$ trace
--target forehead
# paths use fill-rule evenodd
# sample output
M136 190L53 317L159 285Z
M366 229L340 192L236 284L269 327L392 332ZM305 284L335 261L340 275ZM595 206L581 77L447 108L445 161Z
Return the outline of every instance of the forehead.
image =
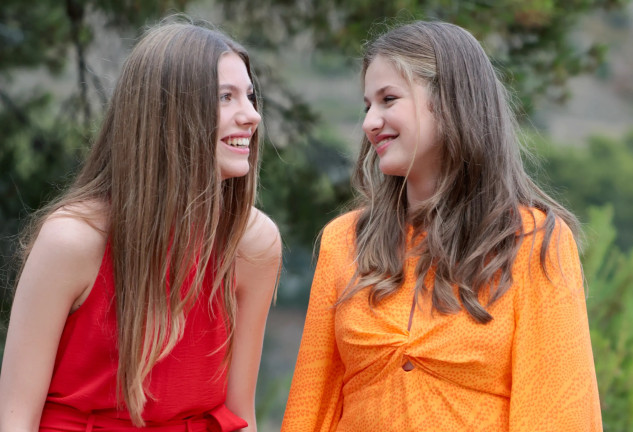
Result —
M409 87L409 83L392 62L386 59L385 57L378 55L371 62L367 68L364 79L365 91L366 95L374 92L386 86L399 87L405 89Z
M218 63L218 75L220 83L239 82L248 82L250 85L250 78L244 62L239 55L232 51L227 51L220 56Z

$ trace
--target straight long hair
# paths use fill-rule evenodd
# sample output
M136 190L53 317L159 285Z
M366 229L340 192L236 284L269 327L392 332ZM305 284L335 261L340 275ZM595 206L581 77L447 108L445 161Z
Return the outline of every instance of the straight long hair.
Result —
M162 23L148 30L125 61L99 133L77 178L65 194L39 212L27 234L23 255L25 259L42 224L51 214L60 209L71 209L77 203L100 202L105 204L107 225L106 234L110 243L114 270L119 361L117 379L117 395L121 396L135 425L143 426L142 412L149 395L146 385L146 378L157 361L169 353L183 335L186 311L199 297L206 271L212 272L214 279L208 302L219 296L223 301L228 338L227 359L230 354L235 318L234 265L239 241L245 231L257 188L259 142L257 130L252 136L249 160L251 168L247 176L222 180L216 154L218 115L218 62L223 53L234 52L244 61L251 80L255 82L246 51L236 42L204 23L181 20ZM184 292L183 284L191 274L191 287ZM81 212L76 216L90 221L90 215Z
M406 196L406 177L382 175L378 167L378 157L367 137L363 137L360 153L353 174L353 184L358 194L357 206L361 209L356 227L357 270L352 281L339 299L338 305L368 286L371 306L398 290L404 281L403 265L406 257L407 224L412 225L415 238L423 238L413 252L418 256L416 294L432 290L432 308L443 313L452 313L464 309L479 323L489 322L492 318L486 307L501 297L512 284L511 269L522 239L531 233L524 232L522 209L535 208L547 214L543 224L544 238L540 252L540 265L545 269L547 249L558 217L567 223L575 234L579 231L578 222L573 215L545 193L529 178L523 167L515 117L510 106L508 92L499 80L491 63L478 41L466 30L448 23L419 21L391 29L366 45L361 74L363 82L368 67L378 55L389 61L409 83L426 86L430 96L430 105L438 127L438 144L442 153L440 173L433 195L419 206L409 208ZM425 287L425 276L433 271L433 287ZM488 288L488 304L482 305L480 295Z

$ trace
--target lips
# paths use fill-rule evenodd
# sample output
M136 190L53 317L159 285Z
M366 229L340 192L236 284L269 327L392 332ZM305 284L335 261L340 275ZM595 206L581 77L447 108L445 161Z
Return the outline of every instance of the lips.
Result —
M250 143L252 134L248 133L243 133L239 134L235 134L224 137L220 140L225 147L233 153L240 155L248 155L250 152Z
M221 139L224 143L232 147L244 149L249 147L250 143L251 134L237 134L231 135L225 137Z
M229 145L234 147L245 148L249 146L250 142L250 138L238 138L232 137L225 140L225 142Z
M376 136L374 140L374 144L376 152L379 154L383 153L392 141L398 137L398 135L394 135L382 134L377 136Z

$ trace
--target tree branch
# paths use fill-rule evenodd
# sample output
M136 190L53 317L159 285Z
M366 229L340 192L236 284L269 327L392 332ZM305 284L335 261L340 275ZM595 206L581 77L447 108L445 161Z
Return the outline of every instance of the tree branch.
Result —
M71 38L76 50L77 60L78 82L80 93L80 103L83 110L84 122L84 126L88 129L92 116L90 106L88 99L88 90L86 76L87 67L85 57L84 46L80 37L80 33L83 22L85 9L82 3L76 0L66 0L66 10L71 26Z

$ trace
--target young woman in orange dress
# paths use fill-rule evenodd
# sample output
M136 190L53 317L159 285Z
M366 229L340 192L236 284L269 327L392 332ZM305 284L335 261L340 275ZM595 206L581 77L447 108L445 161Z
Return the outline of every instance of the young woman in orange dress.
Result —
M493 432L510 431L593 432L602 430L599 400L587 319L582 273L576 243L577 219L532 183L522 166L514 118L508 104L508 97L481 45L465 29L441 22L417 22L390 30L367 45L362 68L366 113L362 127L365 133L353 178L361 201L357 209L332 221L324 228L303 336L282 427L282 432L405 432Z
M238 43L205 25L177 19L150 29L134 48L123 66L100 132L72 188L36 217L25 251L25 259L15 294L0 379L0 431L43 431L256 431L254 396L266 318L276 282L280 259L280 238L275 224L253 206L257 184L259 108L247 53Z

